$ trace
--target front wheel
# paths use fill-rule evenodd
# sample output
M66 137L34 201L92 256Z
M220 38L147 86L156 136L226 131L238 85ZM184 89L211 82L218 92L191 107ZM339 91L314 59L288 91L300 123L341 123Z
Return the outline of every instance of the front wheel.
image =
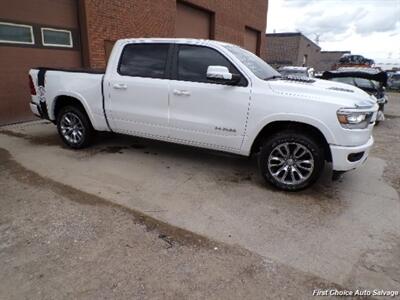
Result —
M265 180L281 190L294 191L300 190L308 187L314 183L318 178L324 166L324 152L322 148L315 139L307 135L288 130L276 134L269 138L263 145L260 152L259 161L260 169Z
M57 117L57 127L59 134L66 145L72 148L77 149L83 148L88 146L91 142L93 137L94 131L89 119L84 111L74 106L67 106L62 108Z

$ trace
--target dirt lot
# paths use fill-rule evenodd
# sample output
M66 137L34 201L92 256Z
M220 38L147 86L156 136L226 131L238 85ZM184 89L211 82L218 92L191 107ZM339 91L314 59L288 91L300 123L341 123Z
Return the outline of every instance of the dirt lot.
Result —
M385 159L388 165L385 169L384 178L391 183L394 188L400 193L400 116L400 93L390 93L390 101L386 114L386 121L381 123L376 127L374 136L376 143L373 149L372 155Z
M345 175L340 181L331 183L328 170L317 186L300 193L282 193L265 186L257 171L254 160L185 147L154 142L128 137L102 135L102 140L89 150L73 151L62 146L51 123L36 122L0 128L0 299L187 299L311 299L313 289L371 289L400 290L400 96L392 93L387 112L388 119L375 128L376 145L369 160L362 169Z

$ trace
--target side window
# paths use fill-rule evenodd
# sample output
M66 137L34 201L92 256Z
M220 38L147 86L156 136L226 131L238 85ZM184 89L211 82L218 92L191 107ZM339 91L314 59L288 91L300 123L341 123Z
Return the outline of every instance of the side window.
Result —
M206 75L208 66L213 65L224 66L228 68L231 73L240 74L240 72L234 67L230 61L225 58L222 54L215 50L207 47L200 46L184 45L180 45L178 54L177 79L183 81L202 82L206 83L208 82L213 83L213 81L209 80ZM245 85L246 81L243 76L239 85Z
M165 72L169 48L169 44L152 44L132 44L125 46L119 63L118 72L122 75L141 77L158 78L165 78Z

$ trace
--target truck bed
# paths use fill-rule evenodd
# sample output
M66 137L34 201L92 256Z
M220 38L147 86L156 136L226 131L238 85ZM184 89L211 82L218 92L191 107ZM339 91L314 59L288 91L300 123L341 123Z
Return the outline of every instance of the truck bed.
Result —
M103 84L104 70L98 69L64 68L56 68L38 67L30 70L30 75L38 95L32 97L31 107L36 106L41 117L48 119L54 122L56 118L55 113L55 104L61 98L70 97L79 100L84 107L93 125L96 130L108 130L108 126L105 117L103 93Z

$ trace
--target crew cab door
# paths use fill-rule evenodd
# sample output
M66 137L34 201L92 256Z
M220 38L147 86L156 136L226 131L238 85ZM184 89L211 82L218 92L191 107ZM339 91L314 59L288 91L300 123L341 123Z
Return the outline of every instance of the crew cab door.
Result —
M107 70L104 85L104 93L106 113L112 130L118 132L151 137L168 137L168 95L169 91L168 68L167 63L171 45L167 43L131 43L124 46L120 55L119 61L116 60L109 62L115 64L113 70Z
M250 96L250 86L248 80L242 75L240 82L236 85L221 84L207 79L207 70L210 65L227 67L231 73L241 74L237 69L221 52L207 46L178 44L175 48L172 79L170 83L170 137L195 145L224 150L240 149L243 140Z

